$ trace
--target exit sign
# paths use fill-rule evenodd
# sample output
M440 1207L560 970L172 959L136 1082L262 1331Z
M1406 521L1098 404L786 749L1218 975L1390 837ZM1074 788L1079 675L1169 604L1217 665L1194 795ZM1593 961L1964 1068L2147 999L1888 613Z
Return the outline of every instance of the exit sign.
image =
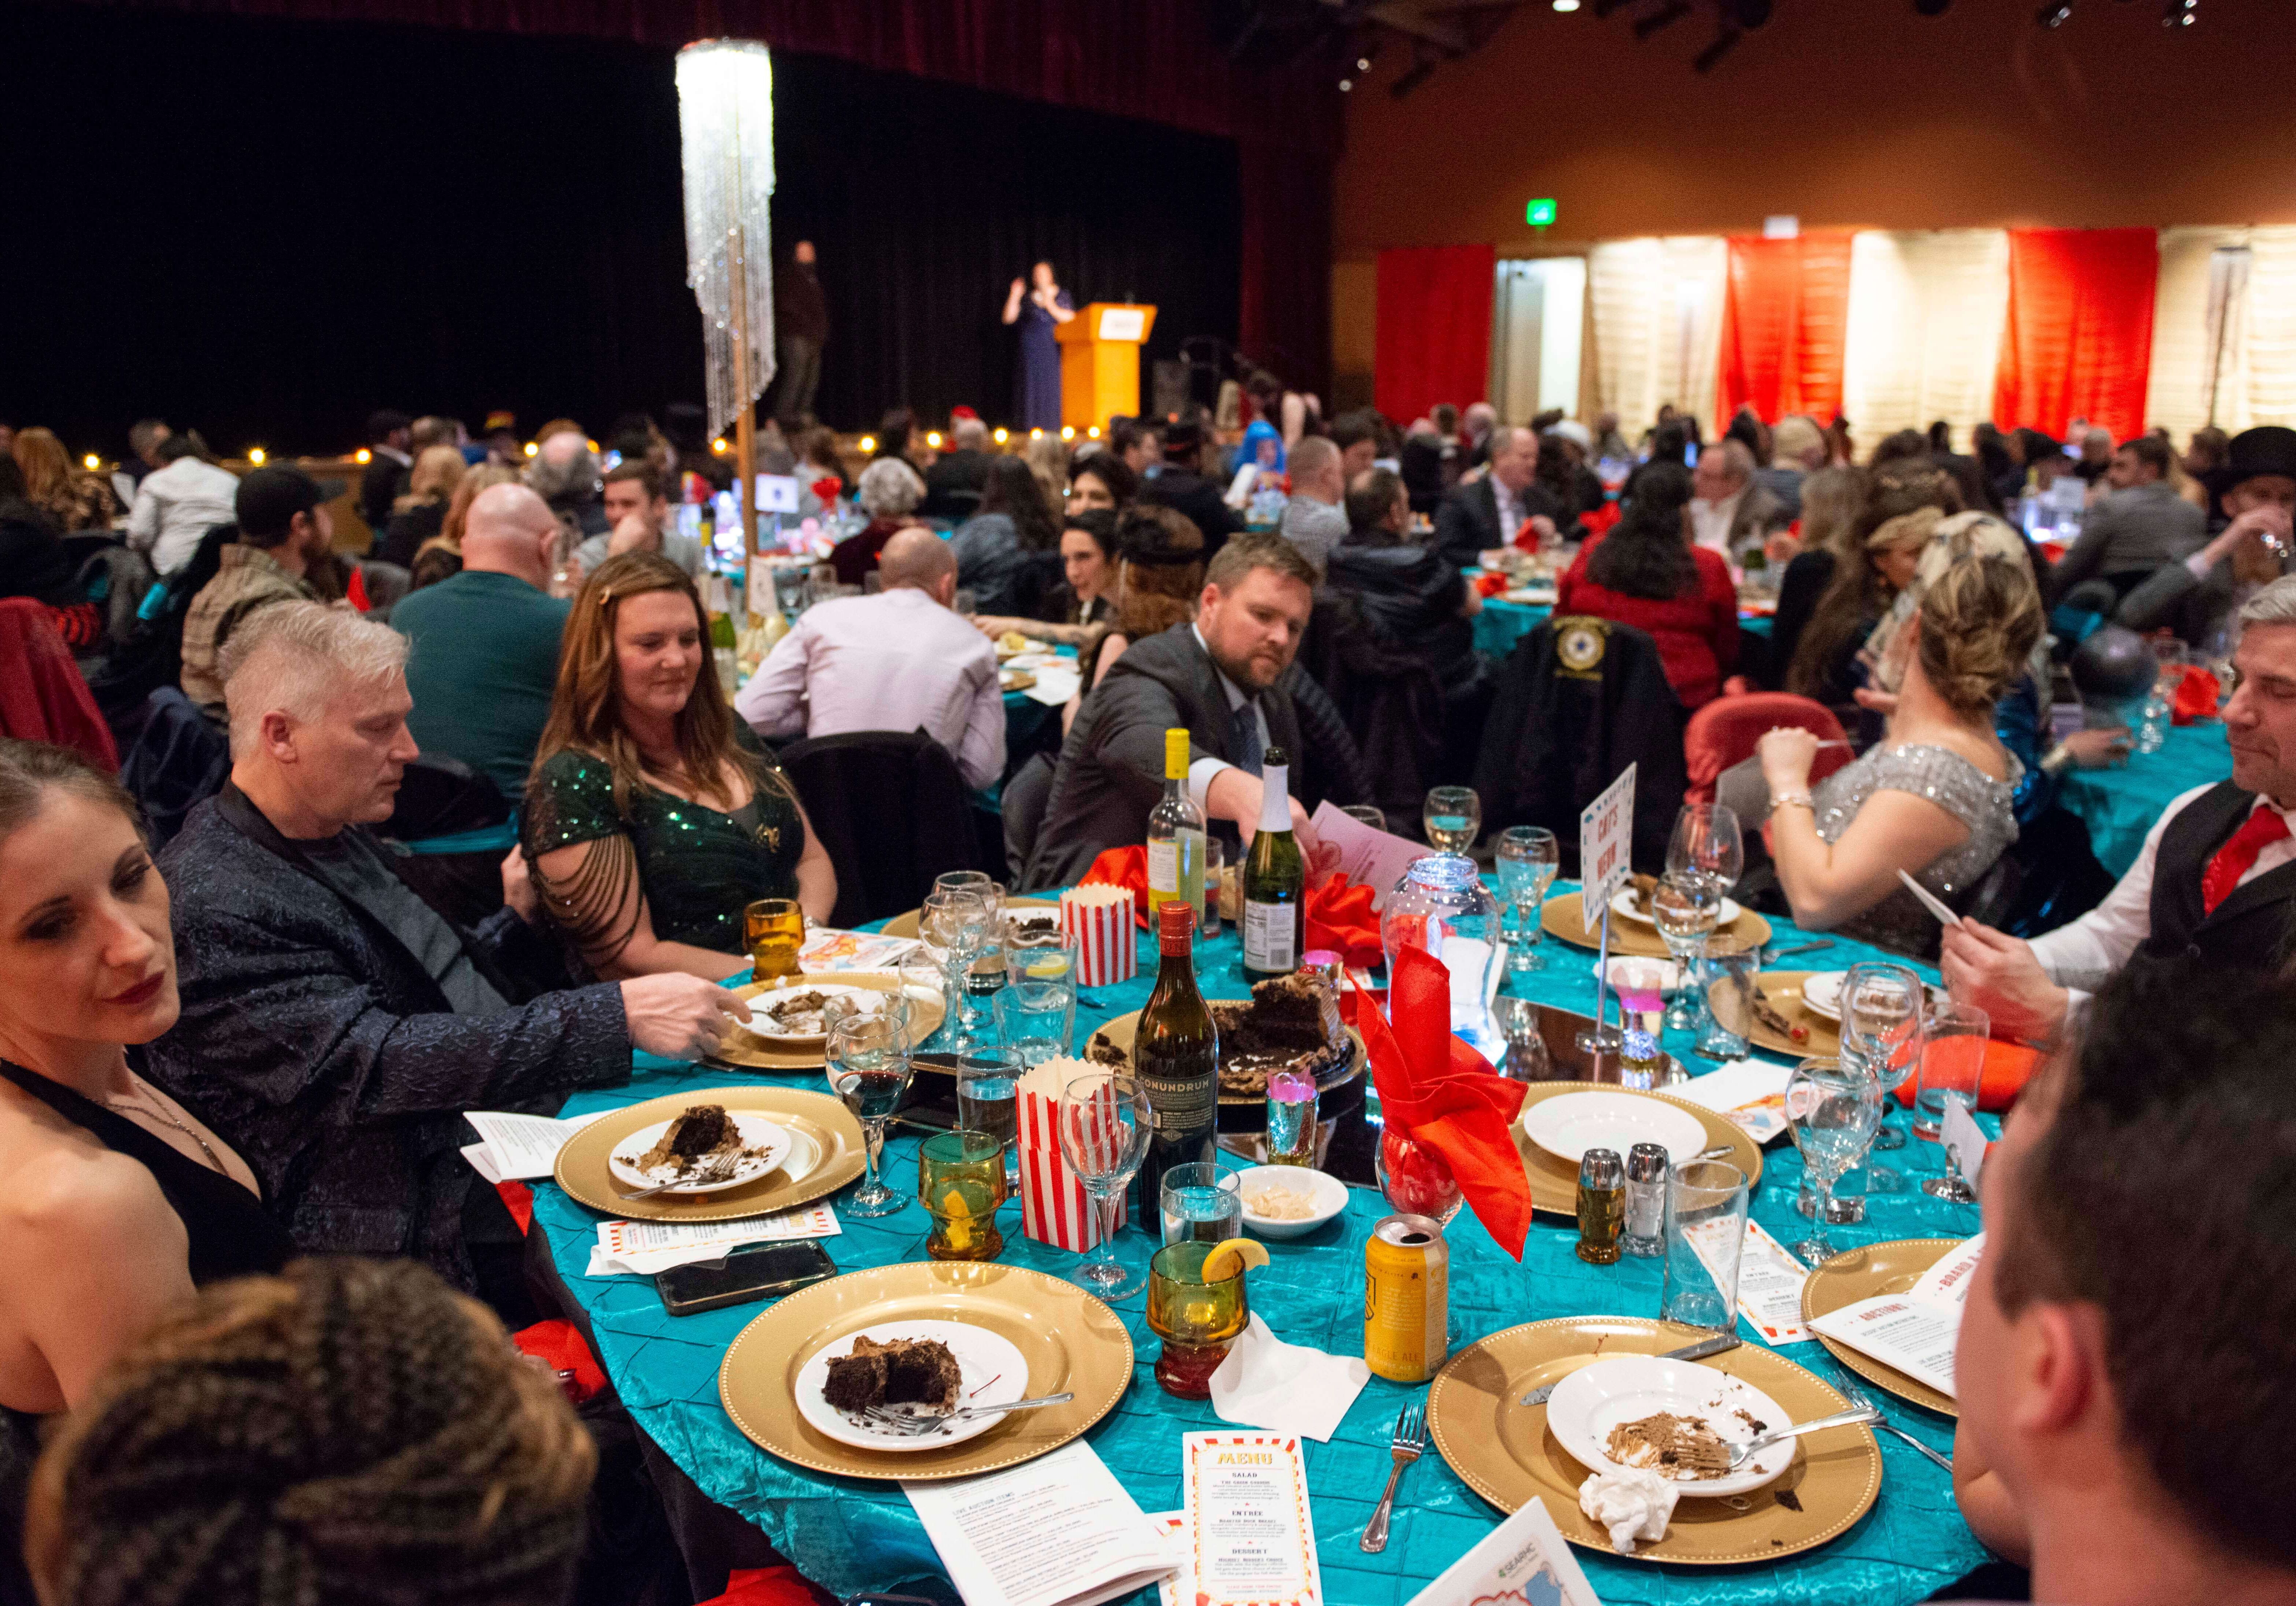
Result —
M1556 220L1558 204L1554 199L1533 199L1527 207L1526 220L1529 226L1541 229L1553 225Z

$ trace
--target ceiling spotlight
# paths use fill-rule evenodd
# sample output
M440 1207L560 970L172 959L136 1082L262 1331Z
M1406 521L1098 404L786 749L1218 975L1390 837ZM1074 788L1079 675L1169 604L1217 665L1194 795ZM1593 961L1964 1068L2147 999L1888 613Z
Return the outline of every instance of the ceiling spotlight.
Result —
M2198 0L2166 0L2162 21L2164 27L2171 29L2191 26L2195 20Z
M1637 20L1633 25L1633 31L1637 40L1645 40L1657 32L1687 16L1693 9L1688 0L1663 0L1658 10Z
M1739 30L1726 24L1723 29L1710 44L1694 58L1693 65L1695 70L1702 74L1708 72L1726 56L1738 43L1742 36Z
M1371 60L1367 57L1360 57L1357 60L1356 66L1357 72L1365 72L1369 70L1372 65Z
M1574 12L1579 9L1580 0L1553 0L1553 9L1559 12Z
M1913 0L1914 9L1917 14L1926 17L1936 17L1944 14L1950 7L1953 0Z
M2046 0L2036 12L2036 21L2041 27L2053 29L2061 27L2072 14L2072 0Z
M1340 92L1344 93L1351 92L1354 86L1352 79L1344 78L1338 80L1337 86Z

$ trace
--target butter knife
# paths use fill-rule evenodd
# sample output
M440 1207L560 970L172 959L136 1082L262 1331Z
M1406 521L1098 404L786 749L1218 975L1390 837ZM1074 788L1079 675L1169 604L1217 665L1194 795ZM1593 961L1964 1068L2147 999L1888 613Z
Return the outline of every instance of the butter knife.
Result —
M1741 1341L1733 1332L1722 1332L1674 1350L1664 1353L1655 1358L1691 1361L1726 1352L1739 1346ZM1525 1406L1545 1405L1562 1378L1535 1388L1523 1396L1520 1403Z

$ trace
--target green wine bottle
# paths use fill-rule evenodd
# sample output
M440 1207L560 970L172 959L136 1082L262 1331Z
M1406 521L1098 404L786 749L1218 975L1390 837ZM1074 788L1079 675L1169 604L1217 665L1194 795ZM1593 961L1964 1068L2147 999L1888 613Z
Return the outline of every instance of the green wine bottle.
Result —
M1262 763L1263 799L1260 820L1243 870L1242 964L1247 980L1255 982L1290 973L1298 968L1301 951L1306 880L1305 860L1292 829L1288 788L1288 758L1281 747L1268 747Z

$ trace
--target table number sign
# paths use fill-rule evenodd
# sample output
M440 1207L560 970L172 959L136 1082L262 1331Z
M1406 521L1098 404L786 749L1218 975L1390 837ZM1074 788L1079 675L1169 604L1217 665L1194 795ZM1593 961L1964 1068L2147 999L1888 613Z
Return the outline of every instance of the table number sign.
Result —
M1631 841L1637 766L1631 765L1580 814L1580 867L1583 893L1582 918L1590 931L1630 873Z
M1183 1437L1185 1572L1193 1589L1186 1606L1322 1606L1322 1594L1304 1465L1298 1438L1285 1434L1193 1433Z

